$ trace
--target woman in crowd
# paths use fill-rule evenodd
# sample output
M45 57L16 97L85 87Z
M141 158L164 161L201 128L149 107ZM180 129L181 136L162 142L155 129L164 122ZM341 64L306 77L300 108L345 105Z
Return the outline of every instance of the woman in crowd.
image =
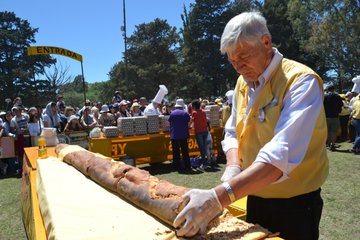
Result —
M37 146L38 144L37 145L38 136L40 135L41 131L41 127L39 119L39 115L38 115L37 111L29 111L29 116L28 129L31 139L31 145L33 146Z
M205 168L209 167L209 164L206 159L206 145L208 134L208 129L206 113L200 108L201 106L200 100L197 99L193 100L191 105L192 109L192 118L191 118L195 132L197 144L198 144L201 155L202 163L202 167Z
M70 133L74 131L79 131L83 130L83 128L81 124L80 125L79 117L75 116L77 115L72 115L69 120L65 127L64 132L66 133Z
M80 120L80 122L84 129L90 130L97 126L97 121L95 121L93 116L90 113L90 107L86 106L84 110Z
M140 104L136 102L134 102L131 107L130 110L130 115L133 117L139 116L143 116L143 114L140 109Z
M105 103L101 108L99 120L99 125L100 127L109 126L116 126L116 120L113 114L109 113L109 109L107 105Z
M118 114L119 118L127 117L131 117L131 116L128 110L127 111L127 106L128 102L126 100L122 100L119 104L119 110Z
M57 130L60 126L60 123L61 121L59 116L58 113L57 107L55 102L51 102L49 103L48 103L45 110L45 114L43 116L43 121L44 127L49 128L57 128Z

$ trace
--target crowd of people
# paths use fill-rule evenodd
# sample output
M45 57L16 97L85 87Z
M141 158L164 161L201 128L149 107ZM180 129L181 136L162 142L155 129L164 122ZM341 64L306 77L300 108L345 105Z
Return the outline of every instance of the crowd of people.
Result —
M326 88L326 92L324 96L324 107L326 116L327 128L328 131L326 144L330 151L335 151L340 146L336 143L339 141L343 141L353 142L353 145L350 151L355 154L360 154L360 105L360 96L356 88L344 94L338 94L335 90L335 86L331 84ZM353 79L358 78L360 81L360 76Z
M82 107L73 107L66 104L63 96L59 96L44 107L37 105L29 108L25 107L20 97L15 98L13 105L9 111L0 111L0 137L12 137L15 141L15 146L17 158L14 162L13 160L0 161L0 168L6 170L11 173L19 173L21 170L24 151L24 147L37 146L38 137L42 134L44 128L51 128L55 129L57 133L69 134L78 131L90 131L96 127L101 128L108 126L119 126L120 118L143 116L156 114L159 115L169 115L177 109L176 102L182 101L182 109L189 117L192 115L191 104L185 104L183 99L176 99L172 102L159 101L159 103L152 101L148 104L148 100L144 97L130 101L121 98L119 91L115 91L113 98L109 103L93 102L87 99ZM178 126L172 121L170 131L172 140L175 141L173 145L176 146L175 140L178 136ZM207 100L201 100L202 110L206 105L213 104L218 104ZM202 159L206 158L205 150L201 147ZM180 159L177 154L177 149L175 146L175 159ZM187 129L193 125L189 120ZM223 108L222 99L219 105ZM187 155L183 151L183 159ZM224 108L225 110L227 105L225 101ZM183 161L180 166L184 166ZM183 169L177 168L181 172Z
M191 237L198 233L204 233L210 221L221 214L222 210L236 200L247 196L247 221L259 224L273 232L280 232L280 237L287 239L319 239L319 227L323 206L321 188L329 174L329 161L325 145L334 151L341 116L348 115L341 113L344 108L349 112L350 124L354 127L355 135L352 151L358 155L360 147L360 103L358 91L347 92L342 100L331 86L324 95L323 81L317 73L303 64L286 58L273 46L271 36L265 18L258 12L243 12L230 20L226 25L222 35L220 49L227 57L239 76L232 96L232 106L222 108L226 121L222 146L227 162L220 184L210 189L192 189L183 196L186 200L186 205L175 218L173 225L176 229L177 236ZM172 104L163 106L156 96L148 105L146 99L128 101L121 98L117 91L111 104L92 104L88 100L81 109L67 108L61 96L57 102L49 102L44 111L38 106L28 109L26 114L21 104L15 104L10 113L3 113L5 134L11 134L15 136L19 145L24 144L24 135L30 130L38 135L43 127L50 127L65 131L88 129L93 127L116 126L118 119L136 114L150 115L157 114L169 115L170 129L170 137L173 148L173 164L180 171L190 171L187 144L189 125L194 127L203 163L208 164L206 153L206 143L209 129L202 108L206 101L197 99L193 100L190 105L184 103L183 99L179 98ZM214 104L221 104L222 99L216 99ZM164 88L162 92L166 94L168 89ZM18 156L21 151L18 147Z

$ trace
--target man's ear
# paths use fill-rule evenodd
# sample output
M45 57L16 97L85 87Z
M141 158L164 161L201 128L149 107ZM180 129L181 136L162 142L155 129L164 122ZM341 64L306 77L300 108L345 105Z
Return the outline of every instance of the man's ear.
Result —
M272 48L272 42L271 38L268 34L264 34L266 35L263 35L261 41L264 47L268 48Z

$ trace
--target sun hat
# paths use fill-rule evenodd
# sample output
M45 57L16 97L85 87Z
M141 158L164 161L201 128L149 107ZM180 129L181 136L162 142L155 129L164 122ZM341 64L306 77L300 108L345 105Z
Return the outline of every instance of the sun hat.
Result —
M176 103L174 107L177 108L181 107L184 108L185 104L183 99L180 98L176 100Z
M127 100L122 100L119 104L119 106L126 105L129 103Z
M73 120L78 120L79 118L75 115L71 115L69 119L69 123L70 122Z
M132 105L132 107L140 107L140 104L138 102L134 102Z
M109 111L109 107L105 104L103 105L102 105L100 113L110 112Z
M221 98L217 98L217 100L216 98L214 102L219 105L222 105L222 99Z

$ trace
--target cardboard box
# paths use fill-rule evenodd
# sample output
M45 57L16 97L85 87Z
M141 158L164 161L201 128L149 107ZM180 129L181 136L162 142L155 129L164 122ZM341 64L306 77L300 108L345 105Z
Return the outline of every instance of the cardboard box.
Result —
M1 137L0 140L0 159L5 158L12 158L16 156L15 153L15 148L14 139L11 137Z

